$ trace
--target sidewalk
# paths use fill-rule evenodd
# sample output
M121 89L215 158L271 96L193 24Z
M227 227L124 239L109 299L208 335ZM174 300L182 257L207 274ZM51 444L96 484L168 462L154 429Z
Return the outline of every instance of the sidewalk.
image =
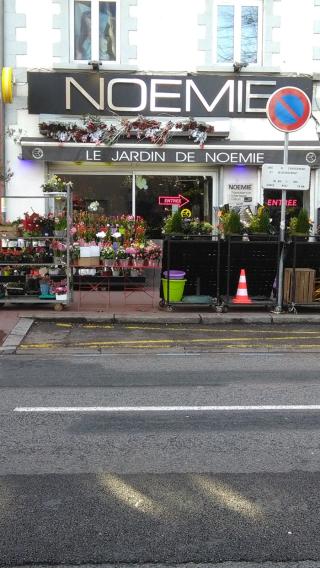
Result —
M134 294L134 302L129 298L124 298L123 294L113 292L106 302L102 302L102 297L94 293L79 305L77 296L75 302L62 311L54 311L52 304L42 305L37 304L25 306L12 304L0 309L0 352L12 352L20 343L35 320L91 321L103 321L117 323L155 323L160 324L173 323L212 325L238 324L243 325L266 325L307 324L320 325L320 312L307 312L296 314L276 314L269 312L267 308L247 307L240 308L236 306L229 309L228 313L216 313L211 309L198 307L178 306L174 312L169 312L164 308L159 308L159 296L150 298L145 295Z

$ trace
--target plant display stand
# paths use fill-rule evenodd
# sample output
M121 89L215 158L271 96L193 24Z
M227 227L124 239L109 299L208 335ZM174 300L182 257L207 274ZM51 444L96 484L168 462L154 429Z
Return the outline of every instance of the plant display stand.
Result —
M47 209L51 205L53 217L56 211L56 200L60 205L63 200L67 227L63 237L54 236L54 230L42 231L48 234L36 234L25 231L19 231L17 226L13 225L8 231L8 225L0 225L0 306L2 307L8 304L51 304L55 310L61 310L72 301L71 247L70 236L72 209L71 190L68 186L66 192L45 193L41 196L30 196L30 199L40 199L45 200ZM24 196L7 196L6 200L12 199L27 198ZM58 246L60 257L56 256L55 246ZM43 216L42 221L47 218Z

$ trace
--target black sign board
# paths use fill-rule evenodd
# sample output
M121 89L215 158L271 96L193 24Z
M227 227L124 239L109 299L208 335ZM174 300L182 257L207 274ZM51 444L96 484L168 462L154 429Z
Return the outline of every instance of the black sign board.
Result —
M283 149L270 149L244 146L240 149L234 149L224 146L212 148L182 148L142 147L136 144L121 147L87 144L42 142L42 140L29 142L25 138L22 142L22 159L30 160L86 162L96 163L103 162L128 164L162 164L166 163L185 164L205 164L209 166L228 165L255 165L260 166L265 163L283 163ZM294 148L289 150L289 163L311 165L318 168L320 164L320 151L316 149L311 151Z
M312 99L312 79L304 77L290 77L263 75L216 75L212 74L188 76L176 76L120 74L99 72L64 71L62 72L28 72L28 109L31 114L47 114L74 115L93 114L106 116L111 115L181 116L210 117L258 117L265 116L266 103L271 94L280 87L293 86L300 88Z

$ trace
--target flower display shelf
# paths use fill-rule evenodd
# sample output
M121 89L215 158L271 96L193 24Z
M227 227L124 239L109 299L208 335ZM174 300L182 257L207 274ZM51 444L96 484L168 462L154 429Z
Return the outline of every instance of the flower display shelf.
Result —
M7 236L3 233L0 237L0 284L4 286L5 294L0 297L0 306L2 307L8 304L52 304L55 310L60 310L71 302L72 298L71 244L70 235L72 212L71 188L67 187L66 192L46 192L39 196L7 196L4 200L16 199L20 198L34 200L39 199L46 203L50 198L54 213L56 209L56 199L63 199L67 221L67 229L64 237L49 235L23 234L13 236L12 232ZM50 285L50 294L41 295L40 283L44 278ZM64 249L66 257L57 259L54 249L54 243L61 244L60 249ZM59 286L62 281L66 289L66 293L60 296L54 293L55 286ZM19 251L24 247L28 252L24 254L31 256L28 262L20 258ZM15 284L24 290L17 295L10 293L10 283L14 291ZM39 247L44 252L37 257ZM45 255L49 256L49 261L43 261ZM16 245L11 242L16 240Z

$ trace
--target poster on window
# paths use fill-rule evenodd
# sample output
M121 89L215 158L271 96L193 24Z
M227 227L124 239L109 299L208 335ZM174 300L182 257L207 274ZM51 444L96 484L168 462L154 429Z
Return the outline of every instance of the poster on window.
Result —
M250 206L251 208L255 206L258 200L257 170L240 166L238 166L231 168L225 168L224 175L224 203L228 203L231 208L237 207L241 209Z

